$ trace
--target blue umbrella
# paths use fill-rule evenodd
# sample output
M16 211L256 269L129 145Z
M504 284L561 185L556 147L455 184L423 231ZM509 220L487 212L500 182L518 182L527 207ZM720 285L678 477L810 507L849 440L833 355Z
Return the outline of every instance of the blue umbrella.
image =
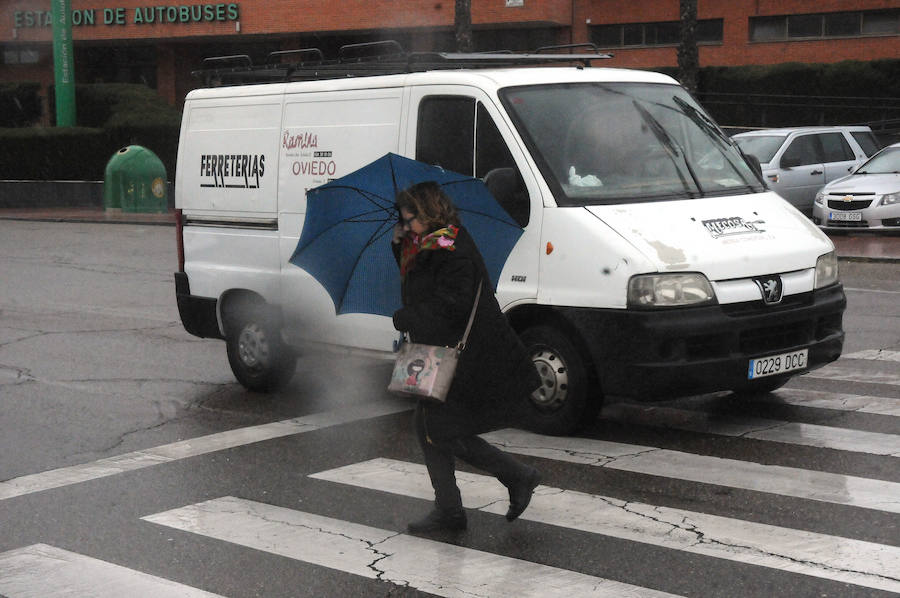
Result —
M306 217L297 247L289 261L310 273L330 294L338 313L366 313L390 315L401 306L399 271L390 247L392 229L399 217L394 205L397 192L419 182L436 181L451 198L459 211L462 223L471 234L484 258L491 280L496 283L507 257L523 231L497 202L481 180L389 153L360 169L308 192Z

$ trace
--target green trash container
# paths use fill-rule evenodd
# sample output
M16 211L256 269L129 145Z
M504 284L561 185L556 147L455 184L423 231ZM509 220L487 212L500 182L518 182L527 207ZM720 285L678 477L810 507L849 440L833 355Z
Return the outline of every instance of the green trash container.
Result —
M168 211L167 188L167 177L165 167L160 159L150 150L141 146L131 145L118 150L109 161L105 169L103 197L105 210L120 210L124 212L164 212Z

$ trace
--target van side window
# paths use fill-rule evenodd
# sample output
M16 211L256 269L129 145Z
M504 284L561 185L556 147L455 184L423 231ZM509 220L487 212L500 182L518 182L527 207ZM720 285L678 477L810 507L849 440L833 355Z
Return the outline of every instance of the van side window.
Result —
M822 145L824 156L824 162L828 163L833 162L841 162L854 160L855 156L849 144L842 133L836 132L834 133L825 133L819 135Z
M439 166L445 169L473 176L474 154L475 102L473 98L446 96L436 96L423 99L419 107L416 147L416 160Z
M481 178L500 204L520 226L526 226L529 220L530 204L526 188L512 156L493 120L484 106L473 98L454 96L435 96L422 99L419 108L415 159L467 175Z
M820 157L819 146L815 135L804 135L794 139L784 153L781 160L782 165L800 166L804 165L815 164L823 161Z

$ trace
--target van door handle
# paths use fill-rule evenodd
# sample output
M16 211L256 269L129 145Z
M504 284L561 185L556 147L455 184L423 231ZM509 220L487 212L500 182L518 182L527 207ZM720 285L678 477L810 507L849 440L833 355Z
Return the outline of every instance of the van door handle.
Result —
M818 170L814 170L810 173L812 177L813 176L823 174L823 171Z

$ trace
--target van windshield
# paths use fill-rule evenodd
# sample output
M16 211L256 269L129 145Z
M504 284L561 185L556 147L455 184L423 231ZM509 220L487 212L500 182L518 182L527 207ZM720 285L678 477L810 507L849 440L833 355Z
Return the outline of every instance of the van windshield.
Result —
M515 87L501 90L501 98L552 189L559 205L607 204L729 195L765 191L764 186L732 141L709 118L685 90L675 85L637 83L577 83Z
M742 137L735 137L734 140L745 154L753 155L763 164L770 162L779 148L783 145L787 135L753 135Z

